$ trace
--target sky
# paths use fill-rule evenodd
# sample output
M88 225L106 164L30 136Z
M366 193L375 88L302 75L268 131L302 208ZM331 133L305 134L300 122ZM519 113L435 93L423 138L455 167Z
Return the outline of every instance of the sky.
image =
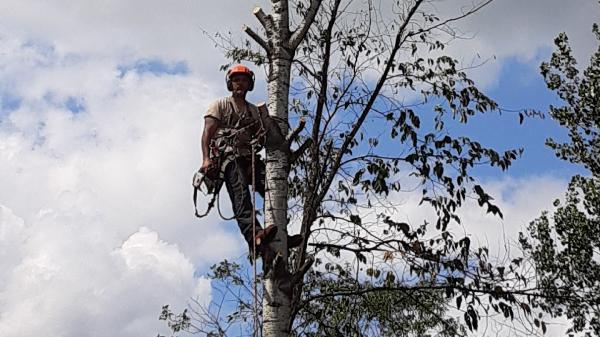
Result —
M201 221L194 218L191 200L191 176L200 164L199 140L204 110L213 99L227 94L219 66L227 61L209 38L217 30L238 37L242 24L256 25L251 9L265 1L136 0L70 1L0 0L0 337L52 336L71 337L94 336L153 336L166 333L164 323L157 320L162 304L181 311L192 297L207 302L211 297L210 281L204 276L209 266L225 258L238 259L244 255L245 246L235 223L220 221L216 213ZM484 91L507 109L532 108L545 109L550 104L561 104L547 91L539 73L539 64L550 57L554 36L565 30L578 59L585 64L596 46L590 24L600 21L600 5L595 0L497 0L476 15L456 25L471 38L454 42L446 51L465 63L488 60L470 73ZM480 116L474 126L458 130L502 149L525 147L525 153L508 172L481 171L480 181L492 192L505 215L504 221L486 215L474 207L463 210L468 222L482 224L473 230L474 239L489 243L501 235L513 235L561 196L568 180L578 169L559 161L543 143L548 136L564 138L564 132L550 118L526 120L522 127L513 127L518 118L513 112ZM461 12L460 0L435 2L444 15ZM252 101L264 101L264 74L257 72L257 89L248 97ZM407 200L405 216L418 219L421 211Z

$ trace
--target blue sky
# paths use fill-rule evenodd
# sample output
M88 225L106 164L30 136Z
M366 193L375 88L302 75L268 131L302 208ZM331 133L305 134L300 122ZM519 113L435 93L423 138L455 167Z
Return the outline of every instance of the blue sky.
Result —
M552 150L545 146L546 139L551 137L557 140L567 140L567 134L563 128L550 118L547 112L550 105L560 106L564 103L551 91L547 88L543 79L536 67L530 63L524 63L512 58L505 61L499 74L497 86L486 93L497 101L501 108L508 110L500 113L492 113L476 120L473 124L466 125L467 132L486 144L493 144L501 149L518 148L524 148L524 153L507 172L510 176L517 177L546 174L562 177L570 176L580 171L573 165L557 159ZM519 116L517 111L522 109L532 109L545 113L544 119L537 116L525 118L523 124L519 126ZM541 59L549 59L549 51L540 54ZM493 176L498 173L486 172L484 176Z
M71 337L156 335L165 325L157 321L160 307L168 302L181 310L191 296L210 300L211 287L203 275L210 265L224 258L241 258L246 247L234 223L220 221L216 213L201 222L193 217L190 180L200 163L199 141L203 111L212 100L227 93L218 67L226 61L204 32L231 31L235 40L242 24L256 24L251 12L256 3L227 0L219 2L142 0L89 2L20 0L0 2L0 308L0 335L9 337L46 335ZM584 64L595 46L590 23L600 20L600 7L595 0L560 1L556 0L498 0L477 15L460 23L459 29L473 37L454 41L446 51L467 64L477 56L490 60L470 73L482 89L507 109L533 108L545 111L549 104L561 104L552 93L548 92L539 73L539 63L549 58L554 36L563 30L569 34L576 55ZM462 211L466 223L482 224L471 231L475 241L488 242L501 235L513 235L561 195L570 176L580 170L556 159L543 143L548 136L564 138L564 131L550 119L527 119L521 127L514 112L481 115L466 126L456 126L456 132L472 135L483 143L503 149L525 147L525 153L508 172L481 170L480 178L504 210L505 220L490 217L473 206ZM431 215L414 205L419 202L408 196L399 196L406 219L419 219ZM462 6L447 0L434 2L443 15L459 14ZM257 89L249 96L252 101L264 101L264 72L257 70ZM266 1L258 1L266 9Z

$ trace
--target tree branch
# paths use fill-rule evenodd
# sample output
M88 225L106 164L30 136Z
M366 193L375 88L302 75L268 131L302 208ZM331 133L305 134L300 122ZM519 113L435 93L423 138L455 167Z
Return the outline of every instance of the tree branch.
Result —
M318 74L307 66L305 63L297 59L295 59L291 62L296 63L301 67L309 74L313 77L316 78L318 78Z
M494 0L488 0L483 3L482 3L459 16L450 18L443 21L437 24L432 26L425 29L422 29L416 32L411 32L406 35L406 38L410 37L427 32L428 32L445 25L451 22L460 20L475 13L483 8L493 1Z
M320 141L318 139L323 111L324 106L326 101L326 97L328 85L328 77L331 54L332 34L341 0L336 0L332 9L332 14L325 33L325 48L323 58L323 64L319 74L321 78L315 77L320 82L320 90L314 119L312 129L312 138L313 142L311 150L311 154L313 162L310 168L311 175L308 180L308 188L318 192L317 183L321 177L319 159L320 155L319 150ZM304 201L309 203L309 207L304 212L301 228L301 233L307 234L316 214L316 201L323 198L318 199L319 194L315 193L310 193L311 198L308 198ZM306 244L301 247L299 263L303 262L306 255ZM328 147L328 153L330 153L330 147ZM327 163L323 160L323 164Z
M310 5L306 13L306 15L300 26L292 35L289 42L290 48L291 50L295 50L301 42L305 36L308 30L312 24L320 6L322 0L311 0Z
M303 306L314 300L331 297L344 296L354 296L377 292L397 291L410 292L422 291L443 290L450 288L468 293L474 293L494 295L498 294L495 289L476 289L465 286L453 285L425 285L427 286L385 287L378 287L365 289L341 291L329 293L323 293L311 296L307 298L303 301ZM549 290L542 288L531 288L529 289L503 291L503 294L519 295L542 298L547 298L548 296L543 294L543 292ZM567 296L561 296L557 295L553 298L568 300L580 300L580 298L575 298Z
M309 138L295 151L291 152L289 164L292 165L308 148L312 144L313 140Z
M341 159L368 115L387 79L388 73L389 73L394 62L393 61L402 44L404 31L424 0L418 0L410 10L404 22L397 32L394 45L388 59L384 70L378 81L378 82L360 116L354 125L351 131L346 138L339 151L331 168L324 187L320 192L318 200L322 199L327 192L328 188L332 183L341 162Z
M351 158L346 160L345 161L340 163L340 167L342 167L349 163L356 161L362 161L367 160L372 158L374 159L391 160L406 161L406 157L393 157L385 156L374 154L369 154L365 155Z
M295 141L300 132L303 130L306 124L306 121L304 117L301 117L299 123L295 129L289 134L286 140L291 144L294 140Z
M271 53L271 49L266 41L255 32L249 27L245 25L241 29L247 34L264 49L267 53L269 56Z

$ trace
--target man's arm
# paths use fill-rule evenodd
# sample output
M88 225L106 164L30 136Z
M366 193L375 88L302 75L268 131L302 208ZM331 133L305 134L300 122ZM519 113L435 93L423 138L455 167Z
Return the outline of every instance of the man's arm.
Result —
M218 129L219 120L215 118L210 116L205 117L205 121L203 133L201 139L201 145L203 157L203 162L200 170L205 173L209 170L212 164L210 157L210 145L211 141L214 137Z

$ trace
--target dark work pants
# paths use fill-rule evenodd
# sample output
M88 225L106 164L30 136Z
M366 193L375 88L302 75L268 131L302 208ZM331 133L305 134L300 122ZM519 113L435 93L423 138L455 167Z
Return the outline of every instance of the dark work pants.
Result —
M252 196L248 186L252 184L252 166L251 157L241 157L227 164L224 176L225 184L230 198L233 211L241 232L251 249L253 240L252 219ZM256 156L255 165L255 189L264 199L265 187L264 183L265 179L265 164ZM256 219L256 231L263 229L257 219Z

